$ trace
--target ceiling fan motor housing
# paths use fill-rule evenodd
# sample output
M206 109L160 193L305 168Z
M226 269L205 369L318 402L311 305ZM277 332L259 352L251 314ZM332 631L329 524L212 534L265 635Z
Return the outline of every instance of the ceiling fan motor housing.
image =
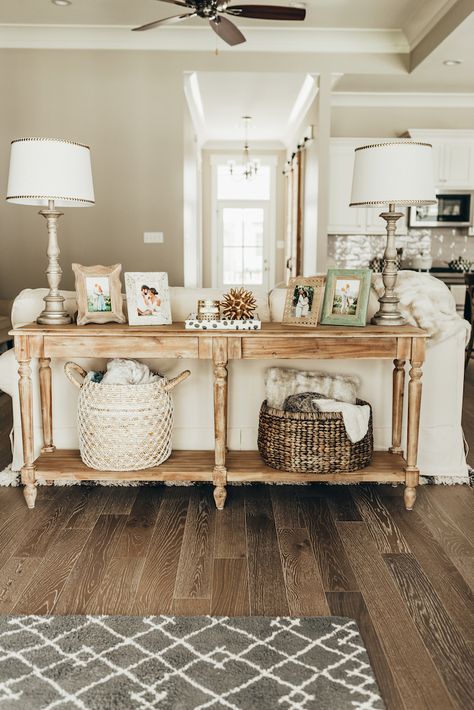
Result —
M295 20L304 21L306 12L304 8L276 6L272 5L228 5L229 0L164 0L162 1L190 9L192 12L173 16L154 21L133 29L133 31L141 31L153 29L160 26L179 23L193 17L198 16L208 20L211 27L216 34L230 46L238 45L246 41L244 36L237 26L223 14L239 17L264 20L283 20L288 21Z

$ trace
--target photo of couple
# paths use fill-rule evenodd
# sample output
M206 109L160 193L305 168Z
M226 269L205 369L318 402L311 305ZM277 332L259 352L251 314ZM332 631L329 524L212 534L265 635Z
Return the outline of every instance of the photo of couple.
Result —
M152 316L161 313L161 299L156 288L145 285L142 285L138 294L137 295L137 315L141 317L144 316Z
M87 303L87 309L89 313L110 312L111 310L111 304L109 279L104 277L86 277Z
M172 324L167 272L126 272L125 278L129 324L134 325L165 325Z
M293 294L293 299L294 317L299 318L305 318L311 313L314 294L314 290L312 286L295 286Z
M358 298L361 284L360 279L352 279L340 278L336 280L332 310L332 314L349 315L355 315L357 311Z

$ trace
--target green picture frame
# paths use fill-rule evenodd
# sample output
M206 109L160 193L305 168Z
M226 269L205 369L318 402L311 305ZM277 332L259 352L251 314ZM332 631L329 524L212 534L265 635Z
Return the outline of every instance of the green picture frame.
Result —
M356 326L365 327L370 293L372 269L342 269L334 268L328 270L326 280L321 320L321 324L326 325Z

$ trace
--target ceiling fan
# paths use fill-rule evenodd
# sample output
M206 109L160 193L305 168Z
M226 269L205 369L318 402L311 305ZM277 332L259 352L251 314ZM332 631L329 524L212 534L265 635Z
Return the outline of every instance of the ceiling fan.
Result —
M159 0L192 10L192 11L152 22L133 29L133 31L145 31L162 25L178 23L184 20L197 16L208 20L210 25L216 34L229 45L233 46L247 41L244 36L233 22L222 15L225 14L236 17L272 20L301 21L305 19L306 9L299 7L289 7L270 5L228 5L226 0Z

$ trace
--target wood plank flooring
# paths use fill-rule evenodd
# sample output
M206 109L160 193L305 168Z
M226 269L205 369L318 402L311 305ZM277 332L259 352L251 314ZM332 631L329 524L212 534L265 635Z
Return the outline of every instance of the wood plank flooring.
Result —
M401 486L253 486L230 487L226 508L221 513L215 509L209 484L190 487L149 486L124 488L88 487L40 487L35 511L25 508L21 488L0 488L0 613L184 614L247 615L341 615L356 618L388 710L466 710L474 705L472 674L474 670L474 532L473 527L474 489L467 487L422 486L413 512L404 511ZM465 434L474 453L474 363L467 377L464 417ZM0 395L0 463L7 459L8 398Z
M0 488L0 613L116 614L321 615L349 615L357 619L388 710L465 710L474 705L471 675L474 668L474 596L466 575L474 557L474 538L457 524L456 511L474 504L474 490L424 486L419 491L420 506L410 513L404 511L401 488L352 486L342 489L322 485L271 487L261 484L229 489L228 506L220 513L214 509L211 486L204 484L195 487L89 488L40 487L35 511L25 508L21 488ZM451 556L453 540L462 539L462 555ZM424 514L425 506L437 510L445 506L442 517Z

